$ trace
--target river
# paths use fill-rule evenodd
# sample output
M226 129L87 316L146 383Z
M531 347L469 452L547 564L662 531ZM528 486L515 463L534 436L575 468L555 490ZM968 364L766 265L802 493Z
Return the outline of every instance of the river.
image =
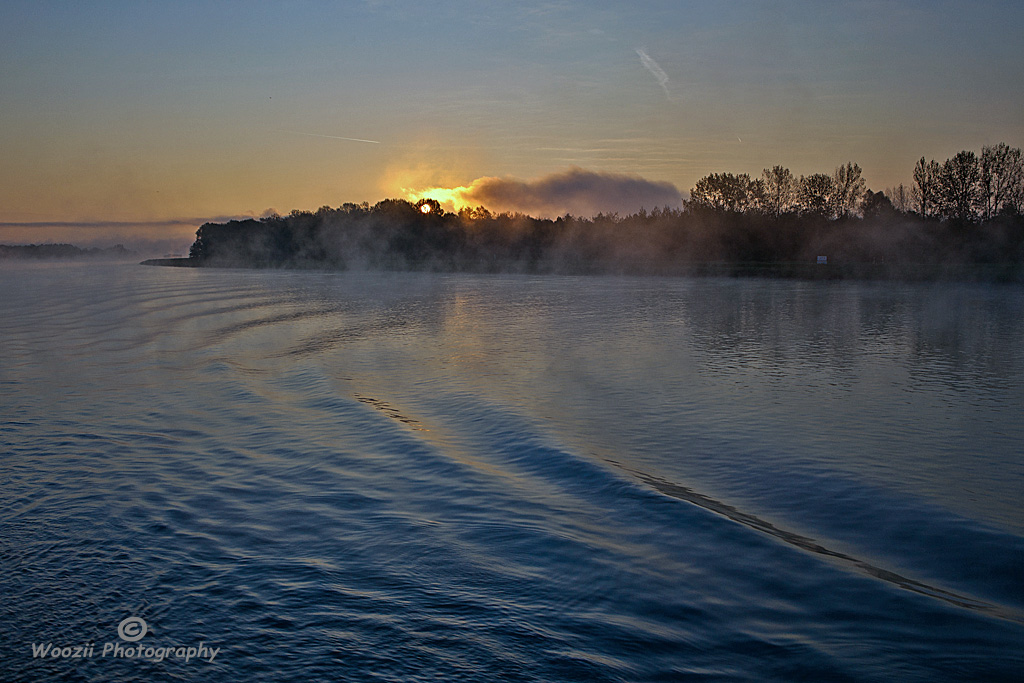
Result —
M1024 663L1024 288L974 284L230 270L46 263L4 264L0 272L0 596L0 676L3 680L544 681L860 681L1015 680Z

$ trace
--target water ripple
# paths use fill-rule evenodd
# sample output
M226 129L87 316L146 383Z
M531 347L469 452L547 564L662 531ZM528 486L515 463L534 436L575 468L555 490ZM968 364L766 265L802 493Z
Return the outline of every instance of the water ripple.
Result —
M664 279L313 273L39 265L0 272L7 295L0 304L0 477L0 637L9 646L0 666L2 680L579 681L734 680L1012 680L1024 666L1020 568L1024 536L1020 510L1024 354L1010 341L1024 336L1024 297L1015 289ZM33 659L31 645L117 641L117 624L131 614L151 627L142 644L209 643L223 648L214 662ZM964 315L942 317L943 301Z

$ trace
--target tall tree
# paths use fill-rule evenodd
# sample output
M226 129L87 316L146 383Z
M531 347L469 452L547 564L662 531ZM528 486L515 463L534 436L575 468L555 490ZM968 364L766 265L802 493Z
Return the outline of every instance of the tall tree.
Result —
M971 151L961 151L941 166L938 176L938 206L940 214L945 218L967 220L976 217L975 210L979 204L981 195L980 188L980 167L977 155Z
M885 193L896 211L903 213L907 213L913 210L914 203L911 195L911 191L901 183L898 186L886 189Z
M778 216L794 209L797 201L797 181L789 169L776 165L769 170L764 168L761 181L764 189L763 206L765 211L771 215Z
M691 202L697 205L718 209L741 212L755 209L760 207L764 190L761 180L752 180L748 174L713 173L699 180L691 191Z
M1014 185L1010 187L1006 197L1006 200L1001 210L1019 215L1024 214L1024 177Z
M866 189L866 182L862 175L861 168L856 163L848 162L835 169L833 176L833 215L837 217L857 214Z
M834 203L834 195L835 191L833 177L826 174L818 173L807 176L801 176L799 183L799 199L801 212L810 213L819 213L830 217Z
M1014 208L1014 194L1020 194L1021 185L1024 181L1024 162L1020 148L1011 148L1003 142L993 146L983 147L979 163L980 178L979 185L981 211L983 219L990 219L1007 207Z
M938 190L937 186L940 167L936 160L926 161L923 156L917 163L913 173L914 183L913 192L920 215L926 217L935 213Z

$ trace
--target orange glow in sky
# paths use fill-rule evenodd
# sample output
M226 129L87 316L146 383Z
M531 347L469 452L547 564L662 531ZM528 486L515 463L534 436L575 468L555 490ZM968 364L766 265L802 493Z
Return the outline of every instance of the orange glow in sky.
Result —
M415 190L406 188L402 188L402 194L407 201L416 202L426 199L434 200L439 203L441 207L450 212L456 212L470 205L463 198L463 193L469 188L463 187L448 188L438 187L433 187L422 190ZM427 214L431 209L425 210L421 208ZM429 206L424 203L424 207Z
M535 181L577 169L669 183L683 195L703 176L715 172L758 174L778 163L797 175L828 172L848 161L857 162L873 191L910 182L918 158L939 159L1000 141L1024 147L1024 61L1006 57L1019 47L1024 2L949 0L938 13L930 3L893 0L891 12L874 3L755 2L697 3L532 2L482 4L458 0L397 6L392 3L269 3L259 12L233 14L212 0L172 3L51 3L20 1L5 4L0 120L0 243L131 241L134 223L140 241L171 241L185 250L201 222L396 198L425 199L449 211L477 207L492 178ZM544 194L544 205L582 215L595 207L578 191L574 205ZM530 210L511 201L498 210Z

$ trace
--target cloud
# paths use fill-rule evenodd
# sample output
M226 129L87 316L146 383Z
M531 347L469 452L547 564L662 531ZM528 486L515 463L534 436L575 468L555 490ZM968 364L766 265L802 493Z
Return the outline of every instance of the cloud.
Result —
M381 144L380 141L372 140L321 134L287 130L281 130L280 132L304 136L324 138L366 143L377 144Z
M522 212L533 216L553 218L567 213L578 216L588 217L601 213L631 214L643 208L652 209L666 206L677 208L681 207L681 194L672 183L647 180L639 176L591 171L571 166L568 170L528 181L511 178L483 177L466 186L451 188L435 188L409 193L409 199L432 198L442 202L449 209L482 206L497 212Z
M650 57L643 49L637 48L635 51L639 57L643 66L654 76L665 93L667 99L672 100L671 94L669 90L669 77L653 58Z

